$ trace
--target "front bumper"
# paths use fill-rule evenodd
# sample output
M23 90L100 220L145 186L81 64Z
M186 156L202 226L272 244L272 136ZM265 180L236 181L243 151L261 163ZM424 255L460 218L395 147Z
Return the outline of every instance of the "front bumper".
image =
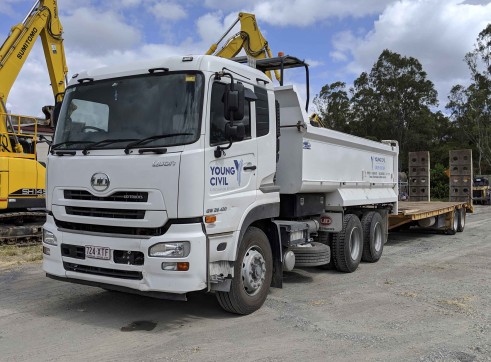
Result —
M43 247L49 248L49 255L43 254L43 268L46 273L58 279L64 278L68 281L85 281L89 285L111 285L143 292L158 292L180 294L205 289L207 285L207 239L201 224L172 224L165 234L148 238L140 238L115 235L97 235L85 233L75 233L58 230L51 215L43 227L54 234L57 239L57 247L43 242ZM182 258L160 258L148 256L148 250L152 245L162 242L174 242L177 241L188 241L192 244L189 256ZM72 257L62 256L61 245L73 245L84 248L89 245L109 248L111 252L111 260L104 260L85 258L81 259ZM113 257L113 250L137 251L144 254L144 265L131 265L116 263ZM162 270L162 262L189 262L189 271L176 271ZM79 266L82 272L67 270L64 265ZM112 271L113 276L101 275L96 270ZM124 277L124 273L132 273L141 277L129 279Z

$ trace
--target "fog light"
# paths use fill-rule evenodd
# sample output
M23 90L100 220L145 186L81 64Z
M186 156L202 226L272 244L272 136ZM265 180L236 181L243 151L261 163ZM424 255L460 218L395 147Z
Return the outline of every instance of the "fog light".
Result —
M183 242L173 242L159 243L154 245L149 248L149 256L152 257L178 258L187 257L190 252L190 244L187 240Z
M50 248L43 246L43 254L48 255L49 257L50 253Z
M177 263L175 262L163 262L161 266L162 268L162 270L171 271L176 271L177 269Z
M162 268L162 270L169 271L188 271L189 269L189 263L187 262L163 262L161 266Z
M44 229L43 230L42 241L47 244L55 246L57 246L57 239L55 235L51 232Z

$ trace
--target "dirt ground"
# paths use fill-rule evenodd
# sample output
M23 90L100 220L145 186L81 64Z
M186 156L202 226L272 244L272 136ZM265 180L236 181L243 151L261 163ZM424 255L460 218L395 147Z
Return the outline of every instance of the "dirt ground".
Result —
M202 361L234 360L249 361L294 361L303 360L326 361L491 361L491 206L477 206L475 214L468 216L466 230L453 236L437 234L393 233L381 260L374 264L361 264L356 273L346 274L316 269L298 270L285 274L284 289L272 289L264 307L250 316L237 317L221 311L213 295L198 293L190 295L188 302L164 301L54 281L45 277L38 262L0 270L0 361L91 361L154 361L169 360Z

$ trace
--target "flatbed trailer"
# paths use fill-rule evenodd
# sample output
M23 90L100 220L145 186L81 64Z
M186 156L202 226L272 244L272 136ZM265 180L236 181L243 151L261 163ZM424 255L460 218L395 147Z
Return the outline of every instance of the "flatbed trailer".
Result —
M466 202L438 202L399 202L398 209L398 214L389 215L389 231L396 230L406 227L406 228L415 225L422 229L437 230L443 231L447 233L452 234L458 231L463 231L465 224L466 212L473 212L473 206Z

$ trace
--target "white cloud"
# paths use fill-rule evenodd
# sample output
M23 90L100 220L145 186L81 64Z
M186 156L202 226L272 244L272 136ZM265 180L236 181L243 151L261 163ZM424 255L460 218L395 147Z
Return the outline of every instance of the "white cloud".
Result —
M140 31L128 24L126 20L118 14L112 11L102 11L92 8L79 8L67 15L63 16L62 20L64 29L65 44L76 44L78 51L84 51L99 56L117 49L121 50L130 48L140 43L141 37Z
M158 19L169 20L174 21L182 19L187 16L186 12L182 6L178 4L174 3L166 2L159 2L152 6L149 12L154 15Z
M361 17L375 14L383 10L389 4L395 0L369 0L357 1L335 0L270 0L268 1L262 1L253 6L252 11L261 22L283 26L309 26L314 25L318 22L332 18L357 17Z
M383 10L385 6L395 0L357 0L353 1L339 0L237 0L233 1L213 0L205 0L205 6L223 11L238 11L242 10L253 13L261 20L261 23L267 23L273 25L290 26L309 26L330 18L357 17L374 14Z
M463 4L461 0L428 0L420 1L402 0L389 5L374 24L374 29L363 36L357 36L350 32L344 32L334 35L333 40L334 50L330 56L335 60L351 59L346 69L354 75L358 75L363 71L369 71L384 48L402 55L416 57L422 64L424 69L428 74L428 78L434 82L439 93L440 107L444 107L451 86L468 78L469 73L466 65L463 61L464 55L472 49L479 32L485 28L491 18L491 4L483 6Z
M217 12L213 13L209 13L202 16L198 19L196 23L198 34L201 39L201 41L206 49L203 51L207 51L211 45L219 40L227 29L236 21L238 13L231 13L224 17L223 16L222 12ZM222 47L230 36L232 36L240 30L240 25L237 24L219 45L218 50Z

